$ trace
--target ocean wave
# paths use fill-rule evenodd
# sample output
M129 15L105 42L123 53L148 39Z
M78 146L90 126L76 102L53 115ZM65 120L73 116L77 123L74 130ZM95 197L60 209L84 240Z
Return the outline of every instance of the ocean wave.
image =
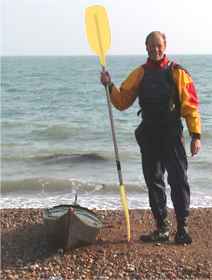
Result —
M32 122L28 121L22 121L11 120L7 121L2 121L1 123L2 129L5 129L16 128L17 130L21 128L19 127L28 127L32 125Z
M8 208L47 208L63 204L70 204L74 203L75 199L75 193L57 194L42 194L35 196L28 196L20 194L10 195L2 197L1 202L0 209ZM87 207L91 209L119 209L123 209L120 201L120 197L118 192L115 194L100 195L96 194L91 195L89 194L82 194L77 197L77 203L83 207ZM148 196L146 193L142 193L128 193L128 205L129 209L145 209L149 208ZM203 207L205 208L212 207L212 196L202 196L201 198L197 196L191 199L191 208L198 208ZM173 205L169 196L167 199L167 205L169 208L173 208Z
M36 159L44 161L47 163L55 163L55 162L59 163L63 163L70 162L75 163L80 162L78 163L86 162L90 162L103 161L107 160L104 156L97 153L91 153L79 154L76 153L72 154L56 154L44 156L40 156L36 157Z
M9 92L14 93L12 92L22 93L23 91L23 89L20 89L16 87L15 89L15 87L11 87L11 88L6 87L5 90L7 92Z
M3 81L0 83L0 84L2 88L8 87L12 85L11 84L7 82Z
M111 194L120 192L117 184L107 184L106 182L102 183L96 182L87 182L81 181L74 179L64 179L42 178L28 178L30 179L16 180L12 180L2 181L1 186L2 195L21 193L22 195L26 194L45 193L58 193L63 194L72 193L93 194L91 193L104 194ZM146 192L145 186L140 184L126 184L125 187L127 192Z
M37 154L33 155L29 153L27 154L20 153L16 155L15 154L5 155L2 154L1 157L2 160L13 161L19 160L28 161L38 161L46 164L50 164L61 163L59 164L68 163L84 163L89 162L89 163L101 161L105 161L109 160L109 157L107 157L103 154L97 153L99 152L93 153L54 153L54 152L50 154ZM15 144L7 144L2 146L10 148L15 146Z
M13 190L10 184L10 191L4 192L2 194L0 208L43 208L50 207L61 204L69 204L74 203L76 193L78 194L77 199L77 203L84 207L102 209L122 209L118 185L113 185L78 181L73 179L69 181L70 187L67 186L68 182L64 180L59 182L56 180L44 178L39 178L35 179L31 179L25 180L25 187L27 190L23 191L23 184L20 180L21 188L17 190L18 182L13 182ZM143 185L133 184L126 184L125 187L128 200L128 205L130 209L145 208L149 208L148 195L146 190ZM191 207L212 207L212 197L211 193L207 194L204 192L195 191L193 190L191 198ZM169 193L167 197L167 203L168 207L173 208L170 196L170 190L166 189ZM34 187L39 183L43 187Z
M46 77L45 78L49 76L49 73L45 72L32 72L29 74L28 72L28 77L42 78Z
M57 141L58 140L64 140L69 138L79 130L79 128L75 128L66 126L58 125L52 125L52 126L45 128L41 130L40 129L38 130L36 129L32 130L32 135L34 138L35 139L41 140L42 139L53 140Z

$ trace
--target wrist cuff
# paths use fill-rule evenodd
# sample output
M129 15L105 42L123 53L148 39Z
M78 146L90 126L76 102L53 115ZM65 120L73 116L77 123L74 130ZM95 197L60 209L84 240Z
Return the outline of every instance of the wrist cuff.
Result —
M201 134L197 133L192 133L191 135L192 139L201 139Z

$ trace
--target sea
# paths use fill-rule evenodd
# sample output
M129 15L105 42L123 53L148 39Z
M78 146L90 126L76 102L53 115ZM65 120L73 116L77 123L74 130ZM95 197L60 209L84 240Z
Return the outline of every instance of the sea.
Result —
M60 204L72 204L77 196L77 203L85 207L101 209L117 209L121 208L119 193L119 183L114 156L114 152L105 91L99 80L100 68L97 57L93 56L12 56L10 57L1 57L1 203L0 208L43 208L50 207ZM171 55L170 59L176 61L188 70L192 76L199 94L202 123L202 149L197 156L191 157L189 148L190 138L184 121L184 129L189 166L188 175L191 188L191 207L212 207L212 55ZM140 152L134 137L134 131L141 121L137 114L139 109L137 100L129 109L121 112L113 108L113 114L116 134L125 188L128 199L129 208L149 208L148 195L142 172ZM110 72L114 83L118 86L134 68L144 63L146 56L107 56L107 68ZM168 206L172 207L170 196L170 188L167 183L167 190Z

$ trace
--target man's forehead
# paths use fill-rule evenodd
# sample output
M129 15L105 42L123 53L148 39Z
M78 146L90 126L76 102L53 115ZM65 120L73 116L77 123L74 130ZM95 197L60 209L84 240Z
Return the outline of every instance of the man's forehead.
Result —
M158 34L154 34L149 38L148 43L149 44L155 44L159 43L164 42L164 40L162 36L163 35Z

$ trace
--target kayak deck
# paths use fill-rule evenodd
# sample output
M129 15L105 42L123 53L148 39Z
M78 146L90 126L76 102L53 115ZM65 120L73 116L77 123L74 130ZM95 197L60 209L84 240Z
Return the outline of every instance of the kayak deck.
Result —
M102 223L95 213L88 209L77 205L60 205L50 208L44 209L43 214L44 222L46 229L47 239L50 245L58 248L62 248L66 250L90 244L94 243L97 235L103 225Z

